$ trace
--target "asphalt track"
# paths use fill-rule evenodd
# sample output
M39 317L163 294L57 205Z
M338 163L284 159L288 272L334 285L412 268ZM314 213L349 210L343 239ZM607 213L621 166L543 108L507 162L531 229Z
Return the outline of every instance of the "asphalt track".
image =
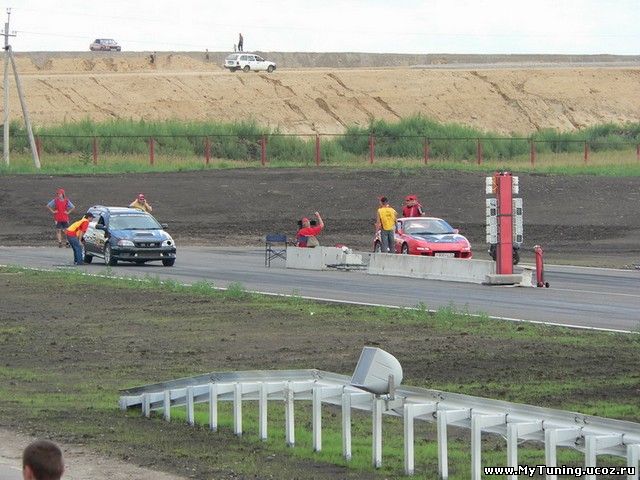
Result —
M481 313L510 319L559 324L578 327L640 332L640 271L561 266L548 266L545 273L552 288L533 288L493 287L471 284L370 275L355 271L309 271L285 269L283 260L274 260L271 268L264 268L264 251L226 248L186 247L179 249L177 263L171 269L156 262L142 266L123 264L111 268L111 274L133 277L150 276L171 279L186 283L206 280L221 288L239 281L247 290L279 294L293 294L325 300L410 307L422 304L431 309L448 306L471 313ZM94 263L83 267L72 267L72 250L44 247L0 247L0 264L49 269L62 268L79 268L91 274L106 274L106 268L100 259L95 259Z

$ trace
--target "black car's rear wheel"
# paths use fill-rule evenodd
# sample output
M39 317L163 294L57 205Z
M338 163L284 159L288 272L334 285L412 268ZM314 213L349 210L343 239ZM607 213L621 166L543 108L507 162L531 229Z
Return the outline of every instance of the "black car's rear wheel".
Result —
M276 68L272 65L270 65L269 67L268 65L267 71L268 73L272 73L275 69Z
M246 73L248 73L250 71L250 67L247 65L246 64L243 68L243 72Z
M118 265L117 264L117 259L113 257L111 248L109 244L106 244L104 250L104 261L105 265L112 266Z

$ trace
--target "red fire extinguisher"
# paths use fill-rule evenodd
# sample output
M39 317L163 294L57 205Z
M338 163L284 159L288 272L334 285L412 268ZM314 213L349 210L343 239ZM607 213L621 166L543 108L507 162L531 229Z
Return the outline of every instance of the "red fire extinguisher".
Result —
M534 248L536 263L536 279L537 287L544 287L549 288L549 283L544 281L544 270L543 257L544 251L540 245L535 245Z

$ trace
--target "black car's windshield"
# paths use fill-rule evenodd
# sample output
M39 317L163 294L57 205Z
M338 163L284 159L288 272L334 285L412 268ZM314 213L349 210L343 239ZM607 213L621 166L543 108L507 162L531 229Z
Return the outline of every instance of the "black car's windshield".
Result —
M162 229L161 225L151 216L146 214L125 214L121 215L112 215L110 218L110 229L115 230L139 230Z
M429 219L425 218L423 219L409 220L404 223L404 233L411 235L423 235L446 234L454 234L453 229L446 221L439 219Z

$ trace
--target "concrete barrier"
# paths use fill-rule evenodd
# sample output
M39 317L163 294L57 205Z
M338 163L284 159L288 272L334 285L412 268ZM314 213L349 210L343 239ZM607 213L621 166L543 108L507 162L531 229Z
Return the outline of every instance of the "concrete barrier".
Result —
M495 262L487 260L471 260L396 254L376 253L371 255L367 273L375 275L386 275L472 283L480 284L485 283L487 276L495 274Z
M319 247L311 248L289 247L287 249L286 268L313 270L324 270L328 269L327 265L332 265L344 263L345 254L341 248L333 247Z

